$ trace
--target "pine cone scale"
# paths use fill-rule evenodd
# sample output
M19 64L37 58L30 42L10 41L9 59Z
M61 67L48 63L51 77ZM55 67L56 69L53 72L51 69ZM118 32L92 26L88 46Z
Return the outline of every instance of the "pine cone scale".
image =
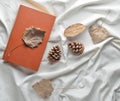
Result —
M78 55L82 54L84 50L84 48L83 44L79 43L81 42L72 41L74 42L70 42L68 45L69 49L71 50L73 54Z
M59 61L61 57L61 51L59 46L57 45L55 46L53 46L49 52L48 55L48 59L51 63Z

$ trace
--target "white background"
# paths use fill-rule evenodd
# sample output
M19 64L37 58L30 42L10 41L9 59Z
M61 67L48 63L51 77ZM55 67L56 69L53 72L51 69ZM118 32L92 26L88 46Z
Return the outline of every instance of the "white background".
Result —
M46 49L40 68L37 72L32 72L22 67L6 63L2 59L3 54L7 44L10 34L12 28L16 17L19 6L22 2L19 0L0 0L0 101L120 101L120 92L119 88L120 84L120 0L34 0L37 2L45 6L52 14L56 16L56 21L54 26L48 43ZM74 39L82 42L85 46L85 50L83 54L79 56L75 56L71 54L71 53L68 49L67 44L69 40L64 36L64 32L65 28L74 23L82 23L86 26L86 30L78 37ZM52 83L55 90L53 92L50 98L45 100L39 97L32 88L32 84L44 78L52 79ZM103 23L103 27L105 27L109 32L110 37L104 41L98 44L94 45L89 34L88 29L90 25L96 24L100 24ZM58 63L50 65L47 59L48 52L52 46L57 44L61 46L62 52L62 58ZM107 15L108 10L110 13ZM63 88L65 89L58 89Z

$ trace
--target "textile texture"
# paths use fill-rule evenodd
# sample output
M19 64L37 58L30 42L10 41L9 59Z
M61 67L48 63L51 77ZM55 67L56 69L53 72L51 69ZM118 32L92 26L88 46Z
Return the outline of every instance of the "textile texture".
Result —
M31 71L23 67L4 62L2 58L4 52L17 14L19 6L22 2L19 0L0 0L0 101L120 101L120 0L36 0L34 1L46 7L52 14L56 16L56 20L50 36L49 42L48 43L40 66L38 71L36 72ZM69 26L76 23L81 23L85 25L86 29L80 36L76 38L70 40L75 40L79 41L84 44L85 49L82 55L76 56L71 53L68 48L66 44L70 41L64 36L64 30ZM36 82L43 79L51 79L54 90L51 96L47 99L43 99L37 95L32 86ZM93 44L91 37L88 31L88 27L95 24L101 25L108 30L110 37L103 41L97 44ZM62 52L60 61L54 64L50 64L47 58L48 53L52 46L57 45L61 46Z

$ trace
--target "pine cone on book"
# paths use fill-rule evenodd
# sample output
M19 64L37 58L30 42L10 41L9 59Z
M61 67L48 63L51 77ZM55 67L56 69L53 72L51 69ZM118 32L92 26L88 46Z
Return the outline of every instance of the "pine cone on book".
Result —
M51 63L59 61L61 57L61 50L59 46L57 45L55 46L53 46L49 52L48 55L48 59Z
M78 55L82 54L84 50L84 45L82 43L75 41L68 43L68 46L70 50L71 50L73 54Z

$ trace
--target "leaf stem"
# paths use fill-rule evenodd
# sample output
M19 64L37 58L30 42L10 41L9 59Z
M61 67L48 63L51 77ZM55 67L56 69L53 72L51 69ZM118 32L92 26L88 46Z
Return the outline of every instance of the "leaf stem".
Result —
M7 56L9 57L13 51L20 47L24 45L23 43L17 46L11 50L10 51Z

